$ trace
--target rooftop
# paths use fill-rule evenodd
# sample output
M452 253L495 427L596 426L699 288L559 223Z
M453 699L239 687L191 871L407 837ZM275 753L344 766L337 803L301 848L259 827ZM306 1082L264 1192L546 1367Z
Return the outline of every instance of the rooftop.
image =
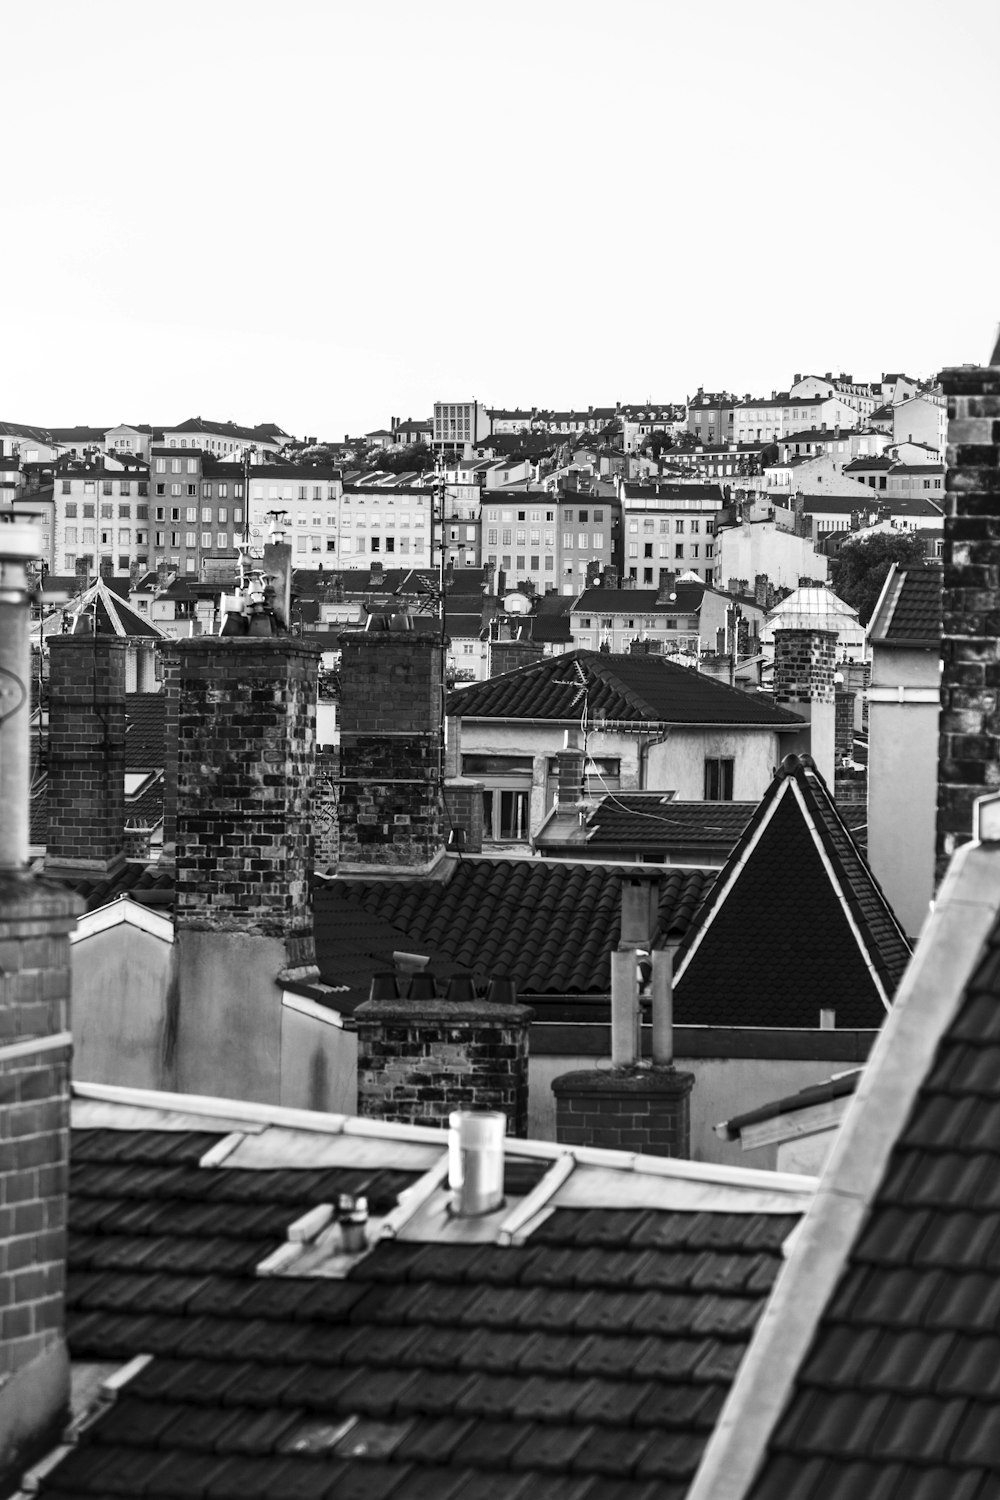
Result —
M476 1221L449 1218L442 1132L215 1100L79 1087L73 1108L68 1336L75 1363L130 1364L78 1441L40 1480L40 1495L218 1496L481 1500L534 1493L550 1499L683 1497L782 1263L783 1247L811 1198L812 1179L507 1140L504 1207ZM344 1192L369 1198L368 1248L346 1255L330 1210Z
M802 720L791 711L776 707L768 698L729 687L704 674L654 655L615 655L576 650L455 691L448 697L447 710L450 715L473 718L505 718L579 722L585 714L592 727L623 723L666 724L722 724L783 730L798 728Z

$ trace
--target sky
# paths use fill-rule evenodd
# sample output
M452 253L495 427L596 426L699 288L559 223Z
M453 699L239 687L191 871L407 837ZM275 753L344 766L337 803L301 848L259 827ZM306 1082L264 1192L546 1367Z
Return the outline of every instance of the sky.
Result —
M337 439L387 425L393 416L429 416L435 400L559 408L684 399L699 387L769 395L803 372L845 371L860 380L899 370L928 377L947 364L988 362L1000 313L1000 207L995 69L1000 49L1000 5L994 0L854 0L827 7L780 0L614 0L135 0L0 0L6 59L0 152L5 178L0 284L6 292L0 347L0 419L48 425L179 422L194 415L249 424L273 420L295 435Z

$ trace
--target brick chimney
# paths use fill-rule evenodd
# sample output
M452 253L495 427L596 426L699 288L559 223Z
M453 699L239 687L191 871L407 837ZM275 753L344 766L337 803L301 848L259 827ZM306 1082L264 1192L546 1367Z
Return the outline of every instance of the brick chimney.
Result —
M441 804L442 756L442 656L440 640L399 625L391 629L386 617L374 617L364 632L346 632L339 638L342 652L341 671L340 859L343 869L406 868L414 871L431 867L443 852L444 838Z
M125 861L125 708L127 645L125 638L107 635L55 635L49 637L49 711L46 796L47 814L46 870L109 873L121 868Z
M28 874L30 755L30 630L27 562L41 551L41 537L36 527L16 522L0 528L0 681L7 685L0 722L0 1154L0 1493L8 1493L22 1470L52 1445L68 1415L70 1380L64 1333L65 1241L68 1187L70 934L83 902L58 886Z
M453 1109L498 1110L506 1114L508 1135L527 1135L528 1077L528 1031L532 1010L516 1003L513 983L495 979L481 999L470 975L455 975L440 992L433 976L422 972L409 976L390 973L374 977L370 1000L357 1007L354 1016L358 1037L358 1113L364 1116L410 1124L444 1126Z
M954 849L973 836L973 800L1000 786L1000 718L997 699L1000 686L1000 629L996 601L997 566L1000 561L1000 442L1000 343L989 365L946 369L939 377L948 403L947 508L944 530L944 576L941 705L938 774L936 874L939 880Z
M555 1078L552 1084L556 1105L556 1138L562 1144L591 1146L686 1158L690 1157L690 1098L695 1075L676 1071L673 1059L672 953L667 949L653 949L659 891L658 881L641 878L622 879L620 942L611 957L611 1067L573 1071ZM652 1065L642 1061L638 959L643 952L651 957Z
M168 744L176 742L176 769L168 820L175 834L175 936L178 982L170 1085L189 1092L228 1094L269 1102L280 1100L280 1001L277 978L316 979L309 879L313 860L312 829L318 648L290 636L195 637L173 642L167 652Z
M561 808L572 807L580 801L584 794L584 754L580 730L566 730L565 735L565 743L563 748L557 752L557 801Z
M490 641L489 646L489 677L495 677L522 667L532 665L542 660L544 655L544 647L529 638L519 638L506 640Z
M774 633L774 702L803 716L810 727L788 748L797 753L809 753L833 796L834 791L836 755L835 661L837 638L836 632L805 629L776 629Z

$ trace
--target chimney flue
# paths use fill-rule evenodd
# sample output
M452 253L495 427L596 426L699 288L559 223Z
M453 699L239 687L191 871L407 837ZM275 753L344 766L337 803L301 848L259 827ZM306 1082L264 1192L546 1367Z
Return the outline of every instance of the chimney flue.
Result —
M449 1117L449 1186L452 1192L452 1214L462 1218L481 1216L496 1211L503 1203L504 1175L504 1140L506 1132L506 1116L500 1111L471 1112L454 1110Z

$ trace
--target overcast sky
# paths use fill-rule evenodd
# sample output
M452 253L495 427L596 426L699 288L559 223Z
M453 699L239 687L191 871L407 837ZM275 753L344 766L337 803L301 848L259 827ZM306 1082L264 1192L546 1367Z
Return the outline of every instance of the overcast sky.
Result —
M986 0L843 0L835 6L766 0L614 0L5 0L0 0L6 58L0 158L6 167L0 269L6 294L0 346L0 419L49 424L180 421L196 414L335 438L389 424L390 416L429 415L434 399L567 407L684 398L700 385L758 394L788 385L795 372L843 370L865 380L892 369L927 376L946 364L988 360L1000 309L1000 205L995 71L1000 50L1000 2Z

